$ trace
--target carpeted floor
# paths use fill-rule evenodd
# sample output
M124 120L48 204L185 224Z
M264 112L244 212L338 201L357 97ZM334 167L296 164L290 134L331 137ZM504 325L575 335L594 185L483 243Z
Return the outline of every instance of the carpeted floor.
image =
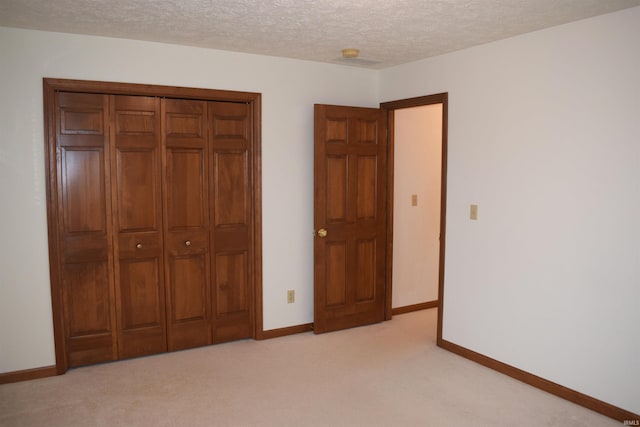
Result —
M309 333L262 341L244 341L75 369L62 376L0 386L0 426L65 426L300 426L517 426L521 427L560 426L592 427L619 426L618 422L534 388L450 353L435 346L436 308L397 316L390 322L317 336Z

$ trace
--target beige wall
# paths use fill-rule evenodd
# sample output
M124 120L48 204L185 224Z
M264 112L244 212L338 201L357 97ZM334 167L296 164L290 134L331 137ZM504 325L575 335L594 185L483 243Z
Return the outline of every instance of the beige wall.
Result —
M394 120L394 212L393 281L392 306L396 308L436 300L438 296L438 277L441 173L442 103L425 106L396 110ZM412 207L412 195L417 195L417 205Z

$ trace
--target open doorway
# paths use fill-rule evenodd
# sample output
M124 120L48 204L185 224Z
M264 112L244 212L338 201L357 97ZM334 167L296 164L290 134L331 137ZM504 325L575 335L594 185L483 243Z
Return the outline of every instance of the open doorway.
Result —
M397 314L437 306L438 294L439 249L442 140L442 103L397 109L394 115L394 193L393 219L394 253L392 269L392 313Z
M388 111L389 123L389 176L388 237L389 245L387 253L387 301L386 318L390 319L392 315L438 306L438 340L441 340L446 218L446 183L447 149L448 93L432 95L384 103L380 106Z

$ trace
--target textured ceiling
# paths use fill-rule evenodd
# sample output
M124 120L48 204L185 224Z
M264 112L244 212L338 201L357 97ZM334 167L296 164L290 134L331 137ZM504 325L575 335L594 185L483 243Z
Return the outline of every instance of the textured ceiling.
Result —
M0 0L0 26L135 39L327 62L338 62L342 48L353 47L361 49L361 58L351 65L380 69L437 55L536 30L639 5L640 0Z

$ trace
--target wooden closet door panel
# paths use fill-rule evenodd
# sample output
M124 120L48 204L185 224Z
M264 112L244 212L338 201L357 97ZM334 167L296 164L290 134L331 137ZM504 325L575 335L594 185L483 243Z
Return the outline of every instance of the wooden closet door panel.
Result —
M253 317L252 302L254 298L251 285L254 273L250 267L253 255L251 250L253 237L250 225L252 221L252 178L250 170L251 142L251 124L248 104L211 102L209 118L212 131L211 138L213 150L212 157L213 170L211 183L213 222L211 235L213 248L213 305L216 309L213 321L213 342L219 342L251 337L253 333Z
M247 272L248 268L246 251L240 251L236 252L221 252L216 254L215 265L216 263L216 274L215 279L219 290L216 295L216 312L219 317L237 314L245 312L248 306L247 283Z
M118 349L120 358L132 357L166 351L166 336L161 188L161 131L160 99L152 97L126 96L111 96L112 151L116 161L112 162L114 227L117 237L115 244L116 260L115 264L118 323Z
M119 230L123 232L138 232L143 231L156 232L160 226L157 221L160 217L157 210L159 194L155 192L160 190L157 184L159 169L157 154L157 148L132 148L121 145L117 149L117 163L116 167L118 183L118 205L117 210L119 226ZM149 209L140 209L145 205L149 206Z
M63 216L65 221L64 228L67 233L79 235L89 233L96 233L105 236L107 228L107 221L104 174L105 153L102 148L64 146L61 151L62 177L64 189L63 196L64 209Z
M176 231L202 228L207 216L206 198L204 192L205 188L206 158L203 148L196 148L168 147L166 156L167 166L167 207L168 229Z
M209 222L209 159L207 113L207 102L199 101L165 99L163 103L165 157L165 260L167 272L167 295L168 341L169 351L211 344L210 261Z
M63 312L67 361L69 367L117 359L116 334L116 322L113 266L110 194L108 103L107 97L102 95L58 92L55 99L55 123L57 163L58 167L56 172L59 248L61 266L60 270L62 287Z

